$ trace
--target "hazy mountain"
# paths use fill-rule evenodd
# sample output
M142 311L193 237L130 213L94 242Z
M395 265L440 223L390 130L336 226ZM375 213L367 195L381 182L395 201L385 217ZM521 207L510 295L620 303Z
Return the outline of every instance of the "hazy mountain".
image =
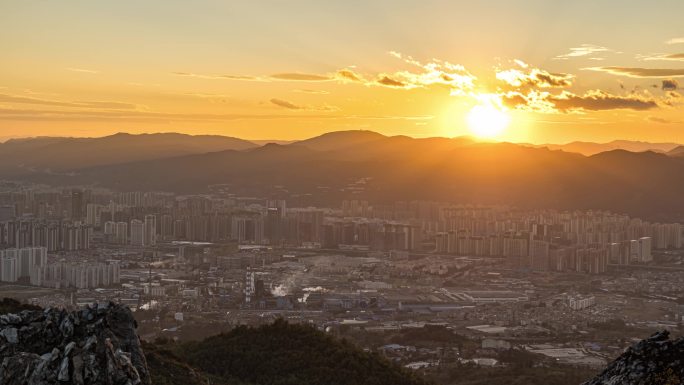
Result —
M341 131L326 133L319 136L304 140L295 142L292 144L303 146L320 151L337 151L360 145L371 143L388 138L388 137L372 131L362 130L352 130L348 131Z
M241 150L256 147L253 143L241 139L221 136L202 135L196 136L173 133L143 134L137 135L121 133L97 138L59 138L47 137L20 139L11 139L0 145L0 173L14 175L31 171L43 171L60 172L87 167L125 163L129 162L232 149Z
M684 159L653 152L636 153L623 150L615 150L587 157L580 154L506 143L474 143L464 139L389 137L363 133L365 138L377 138L369 142L355 140L356 146L341 145L337 150L333 141L325 143L326 138L289 145L272 144L245 151L231 150L78 169L70 176L33 173L24 177L37 181L59 184L96 184L126 191L141 190L162 190L180 192L205 192L208 185L225 184L231 192L258 196L309 197L309 204L338 204L343 199L354 198L375 201L408 200L417 199L571 209L607 209L652 219L684 220L684 206L680 204L684 191ZM324 142L325 151L316 151L304 145ZM361 190L349 186L362 178L366 180Z
M602 143L584 142L578 141L565 144L547 144L537 146L539 147L546 147L553 150L560 150L578 153L585 155L592 155L603 152L615 150L625 150L633 152L642 152L646 151L663 152L667 152L680 145L676 143L654 143L637 141L621 140L616 140L606 143Z
M667 155L672 156L680 157L684 157L684 145L680 145L667 152Z

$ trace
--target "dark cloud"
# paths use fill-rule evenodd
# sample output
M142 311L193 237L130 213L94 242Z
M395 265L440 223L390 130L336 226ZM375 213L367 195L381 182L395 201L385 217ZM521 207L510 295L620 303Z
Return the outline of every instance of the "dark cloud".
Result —
M662 80L662 90L667 91L674 91L678 89L678 83L676 80L672 79Z
M558 96L551 96L547 99L553 103L556 108L561 111L575 110L580 109L593 111L619 109L647 110L659 107L655 100L646 99L636 96L621 96L613 95L600 91L593 91L581 96L568 93L564 93Z
M532 91L525 94L518 92L510 92L500 95L502 103L508 107L544 113L570 112L579 110L594 111L620 109L643 110L647 110L659 107L656 100L633 94L628 96L620 96L611 94L598 90L588 92L583 95L577 95L570 92L563 92L557 95L553 95L549 93L543 92Z
M364 82L364 80L360 75L353 71L348 69L341 69L336 72L336 76L338 79L350 81L355 82Z
M639 78L662 77L684 77L684 68L680 69L658 69L650 68L628 67L592 67L587 69L591 70L612 73L610 74L625 76Z
M657 117L649 116L647 119L650 121L663 124L667 124L676 123L676 122L661 118Z
M300 110L305 108L303 107L284 100L274 98L270 100L271 103L283 108L295 110Z
M377 79L377 83L381 85L390 87L399 88L403 88L407 86L407 84L398 80L393 79L386 75L382 75Z
M332 80L332 78L326 75L315 74L297 73L280 73L276 74L270 75L270 79L271 78L279 80L300 81L325 81Z

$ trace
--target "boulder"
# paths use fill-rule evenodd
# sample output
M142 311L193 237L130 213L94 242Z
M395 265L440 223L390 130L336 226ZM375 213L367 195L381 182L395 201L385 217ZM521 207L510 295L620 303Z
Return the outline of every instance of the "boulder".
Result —
M121 305L110 302L105 304L94 304L77 311L69 312L63 309L25 310L17 314L8 314L0 316L0 385L46 385L71 383L77 385L147 385L151 383L147 365L136 330L137 325L129 308Z

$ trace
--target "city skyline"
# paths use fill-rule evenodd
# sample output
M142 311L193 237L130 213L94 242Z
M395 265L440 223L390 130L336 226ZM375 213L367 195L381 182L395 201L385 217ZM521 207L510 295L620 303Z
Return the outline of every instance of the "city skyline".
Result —
M211 2L152 2L145 4L3 2L0 7L4 29L0 42L6 57L0 65L0 139L33 136L102 136L120 132L176 132L233 136L254 140L300 140L332 131L363 129L393 135L454 137L468 135L488 140L537 143L606 142L616 139L684 142L680 85L683 74L684 30L677 25L684 6L676 1L659 2L659 8L613 1L554 4L530 0L525 2L488 4L387 2L334 4L263 2L258 4ZM634 27L648 21L649 28Z

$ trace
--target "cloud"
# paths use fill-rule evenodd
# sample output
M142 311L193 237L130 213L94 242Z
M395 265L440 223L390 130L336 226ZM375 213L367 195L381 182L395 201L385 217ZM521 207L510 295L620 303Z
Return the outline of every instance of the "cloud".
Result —
M66 68L66 70L74 72L87 73L91 74L95 74L99 73L99 71L87 69L77 68L69 67L71 68Z
M235 75L210 75L187 72L171 72L177 76L182 76L209 79L237 80L267 82L280 81L321 82L334 81L345 83L356 83L368 86L382 86L394 88L409 89L429 87L435 85L447 86L453 94L462 94L466 90L472 89L476 77L471 74L462 66L435 59L427 63L422 63L409 56L404 56L396 52L389 52L394 56L419 69L418 71L400 71L392 73L382 73L375 76L365 76L349 68L340 69L333 72L324 74L306 73L279 73L263 76Z
M503 104L509 107L513 108L545 113L551 113L581 111L595 111L621 109L642 110L647 110L660 107L655 99L639 95L633 95L623 96L615 95L599 90L591 90L582 95L578 95L567 91L554 95L547 92L532 91L526 94L518 92L510 92L500 95Z
M419 71L400 71L389 74L380 74L376 79L374 84L388 87L409 89L420 88L424 88L436 85L448 87L453 95L462 95L467 91L473 88L476 77L468 72L462 65L454 64L449 62L436 59L426 63L423 63L413 58L391 50L389 54L417 68Z
M561 93L561 95L548 98L555 106L559 111L577 110L577 109L594 111L620 109L647 110L659 107L655 100L644 98L636 95L624 96L613 95L599 90L594 90L588 92L581 96L566 92Z
M646 61L658 61L662 60L673 61L684 61L684 53L676 53L672 54L659 54L645 55L641 55L637 56L638 59Z
M523 87L527 86L544 88L557 87L568 87L572 85L574 76L570 74L558 73L550 73L544 70L536 68L532 68L527 71L516 69L505 70L496 72L496 78L514 87Z
M556 56L554 59L566 60L566 59L578 57L588 56L596 53L613 51L611 49L604 47L591 44L582 44L578 47L572 47L568 53Z
M684 37L680 37L678 38L673 38L667 41L666 40L666 44L670 45L677 44L684 44Z
M676 80L672 79L662 80L662 90L667 91L674 91L678 89L678 83Z
M316 94L322 95L329 94L329 92L324 90L304 89L295 89L291 91L294 92L299 93Z
M377 83L384 86L396 88L405 88L409 85L408 84L392 78L387 75L382 75L377 79Z
M682 121L675 121L657 117L652 116L648 116L647 119L648 121L657 122L655 123L667 124L682 123Z
M223 74L215 75L200 74L188 72L181 72L177 71L172 73L173 75L199 78L203 79L218 80L252 81L259 82L282 81L303 81L308 82L327 81L334 80L334 77L328 75L301 73L280 73L264 76L240 75Z
M67 102L36 98L12 95L4 94L0 94L0 102L19 104L23 104L42 105L59 107L82 108L94 108L117 109L125 110L128 109L136 109L140 107L134 104L122 102L108 101L79 101Z
M365 82L365 81L361 75L349 69L340 69L342 70L338 70L335 74L336 79L345 81L356 82Z
M655 69L649 68L627 67L622 67L613 66L609 67L596 67L584 68L587 70L606 72L615 75L626 76L636 78L667 77L684 77L684 68L680 69Z
M276 106L292 110L320 111L336 111L340 109L338 107L326 105L320 106L312 106L298 105L288 101L275 98L273 98L269 101Z
M275 74L269 76L270 78L279 80L296 81L328 81L333 79L330 76L326 75L313 74L299 73L281 73Z
M213 75L199 74L188 72L172 72L173 75L206 79L213 80L211 79L226 80L253 81L258 81L262 82L268 80L261 77L250 76L246 75Z
M140 111L84 110L80 111L48 110L35 110L0 108L0 120L51 121L141 121L149 122L190 121L221 121L254 120L300 119L341 120L401 120L418 121L431 120L435 116L427 115L352 115L318 114L301 115L297 114L214 114L192 113L172 113Z
M305 108L302 106L296 105L290 102L283 100L274 98L270 100L270 102L278 106L288 109L299 110Z

